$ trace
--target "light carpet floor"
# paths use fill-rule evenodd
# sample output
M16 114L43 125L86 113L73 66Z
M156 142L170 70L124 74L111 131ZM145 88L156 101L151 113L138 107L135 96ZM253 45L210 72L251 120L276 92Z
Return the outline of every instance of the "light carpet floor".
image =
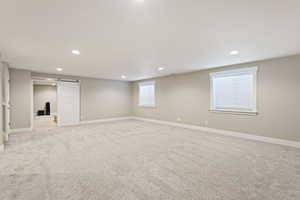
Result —
M125 120L123 121L85 125L74 127L56 128L12 135L6 151L0 154L0 200L6 200L151 200L274 200L300 200L300 150L293 148L251 141L174 127L133 120Z

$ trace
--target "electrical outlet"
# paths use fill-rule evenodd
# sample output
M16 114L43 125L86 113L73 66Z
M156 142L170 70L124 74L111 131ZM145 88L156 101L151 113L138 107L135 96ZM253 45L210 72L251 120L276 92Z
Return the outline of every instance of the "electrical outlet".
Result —
M177 121L182 121L180 117L177 117Z
M208 121L206 119L204 122L205 127L206 126L208 126Z

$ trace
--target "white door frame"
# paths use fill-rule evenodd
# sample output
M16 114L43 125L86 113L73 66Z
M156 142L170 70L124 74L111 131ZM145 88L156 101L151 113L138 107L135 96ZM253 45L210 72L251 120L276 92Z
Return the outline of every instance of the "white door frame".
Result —
M3 65L2 71L3 75L2 73L1 75L3 79L2 84L3 84L2 87L4 90L4 94L2 98L1 106L3 109L1 115L5 114L4 115L4 122L3 127L2 127L4 131L3 132L5 141L7 142L8 140L8 136L10 132L10 79L9 68L9 64L6 62L2 62L2 67Z
M30 89L31 93L30 95L31 107L31 116L30 129L33 130L34 124L34 96L33 98L34 92L34 81L35 80L31 79L31 91Z
M32 77L31 82L31 95L30 93L31 99L31 120L30 125L31 123L30 129L33 130L34 126L34 78L39 79L39 80L42 79L47 80L48 77ZM80 93L81 93L80 87L81 89L81 84L80 80L66 79L61 79L53 77L49 77L49 78L54 79L57 85L58 85L59 80L60 81L77 82L79 85L79 121L81 120L80 116L81 116L81 97ZM57 95L56 99L58 103L58 101L59 96L58 95L58 91L57 90ZM57 111L57 118L59 118L58 113ZM57 124L58 126L58 121ZM58 86L57 89L58 90Z

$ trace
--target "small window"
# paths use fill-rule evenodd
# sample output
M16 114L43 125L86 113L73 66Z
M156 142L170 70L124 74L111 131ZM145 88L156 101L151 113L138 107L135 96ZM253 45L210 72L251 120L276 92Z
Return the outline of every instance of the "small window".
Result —
M153 81L149 82L143 82L139 83L139 106L151 107L155 107L155 82Z
M252 68L247 68L217 72L210 74L211 92L211 110L215 111L244 112L257 113L256 101L256 97L257 67Z

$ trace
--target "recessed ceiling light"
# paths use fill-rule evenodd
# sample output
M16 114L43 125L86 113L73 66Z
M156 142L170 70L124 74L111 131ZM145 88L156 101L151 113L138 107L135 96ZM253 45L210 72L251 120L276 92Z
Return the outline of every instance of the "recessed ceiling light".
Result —
M80 51L78 50L72 50L72 53L75 55L80 55Z
M63 68L58 68L60 67L56 68L57 71L63 71Z
M231 55L235 55L239 54L239 51L235 50L234 50L230 52Z
M163 67L159 67L158 69L159 71L163 71L165 69Z
M124 75L121 76L122 79L126 79L127 77Z

